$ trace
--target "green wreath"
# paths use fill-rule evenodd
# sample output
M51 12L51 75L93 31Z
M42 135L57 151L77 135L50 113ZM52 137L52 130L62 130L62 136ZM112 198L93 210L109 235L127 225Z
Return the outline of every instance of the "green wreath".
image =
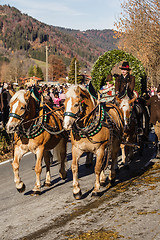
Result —
M146 74L143 66L139 60L131 54L125 52L121 50L114 50L104 53L104 55L100 56L93 66L91 74L92 78L92 83L96 90L99 90L103 82L105 82L108 75L111 75L112 68L118 63L122 61L128 61L130 66L132 70L132 75L135 76L135 89L140 95L145 91L146 87Z

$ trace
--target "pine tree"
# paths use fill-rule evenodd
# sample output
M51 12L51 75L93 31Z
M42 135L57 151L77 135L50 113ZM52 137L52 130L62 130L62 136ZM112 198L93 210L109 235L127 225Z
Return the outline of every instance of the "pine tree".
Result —
M34 69L33 64L31 67L30 65L29 72L29 77L33 77L34 75Z
M69 73L68 76L68 82L74 84L75 82L75 62L76 60L77 75L77 82L78 84L81 83L82 79L82 76L80 74L80 66L79 62L76 57L74 57L71 62L70 67Z
M33 77L34 76L42 79L43 81L44 78L42 69L38 66L34 65L35 66L32 65L29 70L29 77Z

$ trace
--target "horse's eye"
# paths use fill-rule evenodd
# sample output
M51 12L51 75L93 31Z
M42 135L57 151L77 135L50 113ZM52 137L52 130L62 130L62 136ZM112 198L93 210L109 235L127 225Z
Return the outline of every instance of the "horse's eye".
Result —
M74 107L78 107L79 105L77 102L74 106Z
M21 107L21 110L25 110L26 108L25 107Z

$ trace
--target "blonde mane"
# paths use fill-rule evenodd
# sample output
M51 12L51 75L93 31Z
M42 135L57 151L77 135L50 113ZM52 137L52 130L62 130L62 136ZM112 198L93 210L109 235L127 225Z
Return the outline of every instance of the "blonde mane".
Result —
M87 88L81 85L72 85L68 90L66 94L66 97L69 98L71 97L76 98L77 96L77 92L76 94L77 87L79 87L89 95L92 102L95 107L95 102L92 96L89 92Z
M83 90L86 91L88 91L86 88L81 85L76 85L72 85L68 90L66 94L67 99L68 98L71 97L76 98L77 96L76 91L78 86Z
M25 98L24 97L25 92L26 94L26 90L20 90L14 94L10 101L10 103L11 103L17 99L21 102L21 103L26 104Z

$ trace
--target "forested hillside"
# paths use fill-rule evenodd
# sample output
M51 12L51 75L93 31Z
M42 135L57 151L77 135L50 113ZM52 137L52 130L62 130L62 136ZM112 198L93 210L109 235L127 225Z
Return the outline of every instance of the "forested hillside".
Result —
M8 5L0 5L0 46L13 51L20 50L24 50L27 56L40 60L45 61L45 48L48 43L49 47L49 54L59 55L67 66L70 64L71 59L76 55L83 66L89 67L96 61L98 57L108 50L111 50L117 48L116 45L117 40L113 38L114 34L112 30L91 30L83 31L62 28L60 27L56 27L45 24L31 17L26 14L23 14L17 9Z

